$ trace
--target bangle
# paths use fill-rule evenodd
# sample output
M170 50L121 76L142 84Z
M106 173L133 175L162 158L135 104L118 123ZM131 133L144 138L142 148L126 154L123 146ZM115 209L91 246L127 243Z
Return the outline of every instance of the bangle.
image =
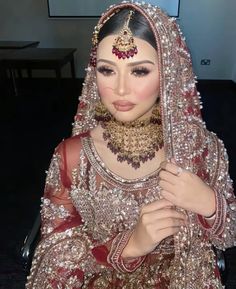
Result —
M214 212L214 213L209 216L206 216L203 218L211 220L212 219L215 217L216 213L216 208ZM216 197L216 194L214 191L215 201L215 207L217 203Z
M204 216L205 219L213 219L213 216L214 218L216 214L216 210L212 215L208 216Z

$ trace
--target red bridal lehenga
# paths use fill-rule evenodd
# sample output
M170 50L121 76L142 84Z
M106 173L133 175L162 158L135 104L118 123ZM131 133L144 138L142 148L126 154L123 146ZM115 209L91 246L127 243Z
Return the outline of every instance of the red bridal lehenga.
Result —
M31 289L122 289L218 289L222 287L212 246L221 249L234 246L236 225L236 205L231 181L228 175L228 165L227 156L222 142L212 133L207 131L201 118L199 98L195 84L190 57L183 38L176 23L157 8L150 5L126 2L112 7L101 17L99 24L103 22L118 9L123 8L137 10L143 14L149 22L157 41L160 69L160 94L164 143L164 147L167 159L173 157L180 166L195 173L216 191L216 218L211 228L202 216L187 212L190 225L175 236L166 239L150 254L138 258L122 259L121 254L131 234L137 220L141 206L160 198L158 170L143 178L132 180L121 178L110 171L105 165L96 151L89 131L97 125L94 116L94 108L98 99L96 84L95 70L92 64L89 65L81 98L73 129L73 137L61 142L55 150L47 176L41 212L42 219L41 240L36 250L26 288Z

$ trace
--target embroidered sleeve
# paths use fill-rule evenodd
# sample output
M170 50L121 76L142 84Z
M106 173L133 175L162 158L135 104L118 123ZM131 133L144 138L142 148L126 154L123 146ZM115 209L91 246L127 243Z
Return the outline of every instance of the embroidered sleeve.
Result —
M26 287L26 289L34 289L49 288L53 289L60 288L81 288L83 281L83 269L78 264L83 263L87 256L91 243L82 225L81 217L75 209L69 197L69 180L67 175L63 141L56 149L51 161L47 175L44 196L42 199L41 214L41 239L36 249Z
M62 226L66 226L71 223L74 223L75 219L80 225L81 220L72 203L69 196L69 182L66 170L67 166L65 163L65 154L64 143L62 142L56 149L53 155L47 174L44 193L44 197L42 198L41 211L41 229L42 239L56 230L59 230Z
M113 268L120 272L132 272L136 270L143 262L146 256L134 258L122 258L122 253L130 238L132 233L132 231L126 231L126 232L118 234L114 239L112 243L110 251L107 258L109 265L110 263L113 267Z
M46 171L47 175L46 180L46 188L47 190L49 186L50 187L55 191L53 194L61 190L61 178L60 169L61 155L57 152L56 151L53 155L48 171Z
M44 195L42 199L41 218L42 222L41 229L41 239L36 249L30 273L25 289L34 289L49 288L53 289L60 288L81 288L84 283L87 276L106 270L117 270L120 272L133 272L142 262L144 258L140 258L129 260L122 260L121 254L130 236L130 231L126 231L105 242L101 246L88 234L87 229L78 211L73 204L70 195L72 180L67 177L72 175L73 169L79 158L75 159L75 155L71 156L74 162L72 166L70 164L70 157L66 152L65 145L63 141L56 150L53 156L47 175ZM75 151L79 155L78 146ZM73 151L70 145L69 150Z
M215 177L215 183L213 188L216 194L216 214L213 222L211 226L209 224L203 217L199 216L199 220L209 238L214 246L222 250L236 245L236 202L233 190L232 182L228 174L228 157L225 149L222 142L220 140L218 143L218 163L217 174Z
M117 271L121 273L130 273L134 272L137 268L139 268L144 261L146 257L146 256L139 257L135 258L122 258L122 253L124 249L127 244L130 237L132 233L132 230L128 230L120 233L111 240L102 245L94 247L92 250L92 253L98 263L102 264L108 267L111 267Z
M65 221L69 216L70 218L70 212L62 205L60 205L52 203L50 199L46 198L42 198L41 213L41 218L42 222L41 231L42 236L46 236L46 235L51 233L56 227L55 223L54 225L54 220L57 219L61 219L61 221Z

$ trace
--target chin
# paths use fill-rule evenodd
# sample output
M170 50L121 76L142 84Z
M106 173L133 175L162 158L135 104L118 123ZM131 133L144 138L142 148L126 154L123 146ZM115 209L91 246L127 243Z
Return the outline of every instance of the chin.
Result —
M142 117L142 116L133 115L129 114L119 113L115 113L117 114L113 114L113 116L117 121L124 122L130 122L140 119L141 121Z

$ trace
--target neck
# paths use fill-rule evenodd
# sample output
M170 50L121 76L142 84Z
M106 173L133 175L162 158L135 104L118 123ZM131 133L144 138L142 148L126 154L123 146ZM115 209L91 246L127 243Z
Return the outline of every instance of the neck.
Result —
M155 156L155 152L162 148L163 144L162 125L161 126L160 110L158 106L154 111L153 115L149 118L142 120L137 120L129 122L125 122L117 121L114 117L110 117L108 121L99 121L104 131L103 133L103 137L107 144L107 147L116 155L119 162L126 162L136 169L140 167L140 163L143 163L154 158Z

